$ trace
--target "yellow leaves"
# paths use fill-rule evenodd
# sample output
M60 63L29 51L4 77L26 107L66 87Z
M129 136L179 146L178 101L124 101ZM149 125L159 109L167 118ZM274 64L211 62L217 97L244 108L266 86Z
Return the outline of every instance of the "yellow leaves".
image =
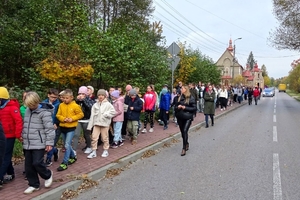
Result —
M188 79L192 72L193 73L196 69L197 68L193 66L193 62L197 60L197 57L194 55L188 55L188 54L185 50L184 44L180 43L182 44L179 44L180 48L180 54L179 52L180 60L179 65L180 65L178 77L176 78L176 82L182 81L183 83L187 83Z
M64 85L67 84L74 85L78 85L82 83L83 82L89 81L92 77L94 70L91 65L87 64L77 64L73 63L71 64L67 64L67 65L62 62L50 59L47 58L40 63L37 69L43 77L54 82L57 82Z

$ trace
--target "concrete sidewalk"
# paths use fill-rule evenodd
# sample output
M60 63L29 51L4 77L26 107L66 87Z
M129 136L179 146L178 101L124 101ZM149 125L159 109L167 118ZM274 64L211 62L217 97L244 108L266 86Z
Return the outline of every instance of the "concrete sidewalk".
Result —
M25 166L22 164L15 166L15 172L16 178L10 183L4 185L2 189L0 189L0 199L7 200L11 200L20 199L24 200L31 199L48 199L46 200L54 199L60 199L63 192L67 189L76 190L82 182L81 180L74 180L74 177L84 174L88 174L88 177L94 180L98 180L104 177L108 169L121 168L141 158L146 151L159 149L166 143L171 143L173 139L180 139L181 135L178 126L177 128L170 118L169 128L167 130L163 130L163 126L155 124L153 133L139 134L137 144L133 145L127 140L125 141L124 145L115 149L109 149L109 155L106 159L101 157L102 151L102 146L99 146L97 153L97 157L92 159L87 159L85 154L80 150L84 145L79 145L77 152L78 160L65 171L59 172L56 169L62 161L63 156L63 152L60 152L60 157L58 162L53 162L52 166L48 168L54 171L54 182L50 188L44 188L44 180L41 179L41 185L40 190L28 195L23 194L23 191L28 187L27 182L22 174ZM198 113L192 124L190 131L191 132L198 130L205 124L203 113ZM242 104L235 103L231 106L227 107L226 111L221 111L217 108L216 112L215 119L247 103L244 100ZM218 126L218 121L215 121L215 125ZM180 149L177 154L180 158Z

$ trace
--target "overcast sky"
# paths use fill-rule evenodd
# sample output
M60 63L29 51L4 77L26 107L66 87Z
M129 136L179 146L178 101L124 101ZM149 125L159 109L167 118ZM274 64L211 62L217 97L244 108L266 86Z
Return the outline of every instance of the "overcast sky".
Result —
M249 55L252 50L254 57L257 61L259 68L264 64L267 69L269 77L278 78L286 76L291 69L291 65L292 61L300 58L300 53L295 51L281 50L280 51L271 46L269 40L270 32L276 28L278 24L272 12L273 8L272 0L228 0L224 1L220 0L153 0L153 5L155 9L153 16L153 20L162 22L163 28L163 34L166 40L166 46L168 46L173 42L186 42L194 49L198 49L204 54L211 58L216 62L228 47L229 39L235 40L236 50L236 56L240 64L245 67ZM243 39L236 40L238 37Z

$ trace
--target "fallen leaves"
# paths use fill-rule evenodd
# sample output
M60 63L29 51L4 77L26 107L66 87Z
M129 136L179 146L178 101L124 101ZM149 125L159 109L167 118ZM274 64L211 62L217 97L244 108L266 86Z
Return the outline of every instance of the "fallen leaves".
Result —
M105 177L106 178L112 178L118 175L123 171L125 171L121 168L117 168L115 169L111 169L107 170Z
M153 150L148 150L145 152L144 153L141 158L143 159L144 158L148 158L155 155L157 153Z
M68 174L67 177L72 179L75 180L83 180L79 187L75 190L66 189L62 194L60 199L63 200L68 200L78 196L78 194L84 190L86 190L93 187L97 186L99 184L98 182L93 180L89 178L87 174L82 174L78 176L70 174Z

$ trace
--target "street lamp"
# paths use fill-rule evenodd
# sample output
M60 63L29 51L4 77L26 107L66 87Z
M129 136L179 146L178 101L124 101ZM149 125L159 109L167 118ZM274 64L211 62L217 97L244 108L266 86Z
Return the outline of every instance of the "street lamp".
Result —
M233 52L234 50L233 54L234 52L233 57L233 66L232 75L232 79L234 79L234 64L236 61L235 54L236 50L235 41L237 40L241 40L242 38L241 37L236 39L235 38L234 43Z

